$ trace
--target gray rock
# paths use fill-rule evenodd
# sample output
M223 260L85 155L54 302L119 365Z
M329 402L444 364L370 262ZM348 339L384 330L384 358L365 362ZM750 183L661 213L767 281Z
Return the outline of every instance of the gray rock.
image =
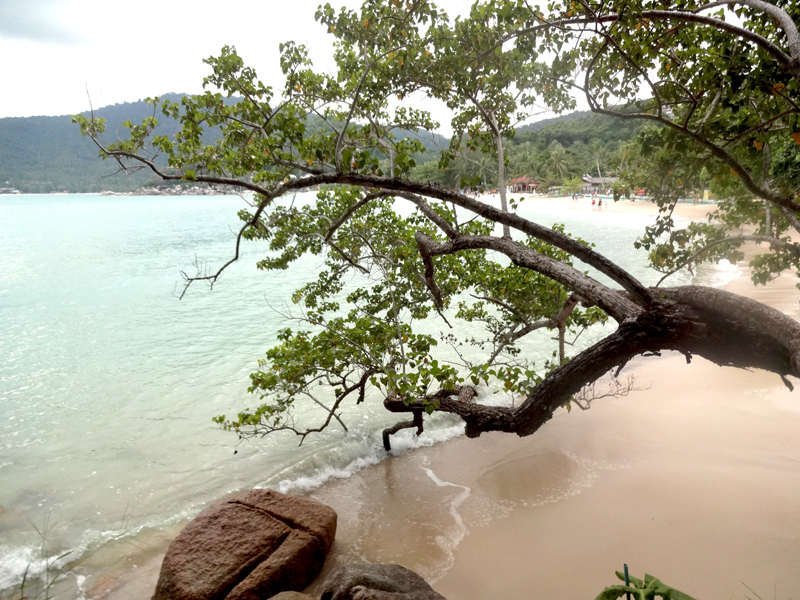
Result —
M171 544L164 559L153 600L263 600L283 591L302 590L316 577L333 542L336 528L336 513L329 507L310 500L291 497L269 490L251 490L233 494L211 505L190 522Z
M436 593L422 577L407 568L394 564L355 563L346 566L331 576L324 584L320 600L445 600L440 594Z
M293 591L285 591L287 592L282 592L271 598L268 600L316 600L313 596Z

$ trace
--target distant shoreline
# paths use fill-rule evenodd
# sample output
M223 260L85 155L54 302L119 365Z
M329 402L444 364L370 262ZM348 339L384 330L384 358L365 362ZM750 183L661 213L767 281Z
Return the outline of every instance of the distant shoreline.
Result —
M37 192L33 193L21 192L0 193L0 198L7 197L48 196L70 196L83 195L116 197L117 196L231 196L239 195L238 191L222 190L211 188L203 188L193 187L191 188L173 188L161 190L154 188L144 188L128 192L118 192L105 190L100 192L71 192L67 191L57 192Z

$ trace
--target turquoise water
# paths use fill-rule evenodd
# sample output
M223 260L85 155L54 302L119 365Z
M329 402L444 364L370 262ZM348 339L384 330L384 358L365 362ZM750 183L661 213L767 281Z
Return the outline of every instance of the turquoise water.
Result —
M243 443L210 423L212 415L233 413L253 403L246 391L250 371L285 323L276 311L316 269L320 259L310 258L291 271L268 275L255 269L258 245L246 244L243 260L235 264L211 291L198 285L181 301L174 294L182 270L192 272L195 259L214 267L231 256L242 200L237 197L104 197L89 195L0 197L0 483L0 590L16 584L28 564L36 566L38 537L34 529L48 519L57 524L48 535L54 553L74 549L73 558L116 536L128 535L144 527L161 528L196 513L210 501L241 487L267 486L286 491L317 486L330 477L342 477L383 458L378 432L394 419L381 411L380 398L373 397L352 416L349 434L333 429L299 447L291 435ZM650 284L658 277L647 269L644 254L633 254L632 242L652 218L610 213L583 213L523 204L520 213L546 225L561 222ZM458 423L444 416L428 428L422 439L400 438L399 449L445 440L463 431Z

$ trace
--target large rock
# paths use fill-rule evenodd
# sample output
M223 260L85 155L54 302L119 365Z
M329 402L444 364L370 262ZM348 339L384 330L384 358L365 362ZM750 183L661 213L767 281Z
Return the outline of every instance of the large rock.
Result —
M291 497L269 490L252 490L233 494L211 505L190 522L171 544L164 559L153 600L262 600L286 590L302 590L316 577L334 540L337 518L332 508L310 500Z
M445 600L444 597L435 592L421 576L406 568L396 564L355 563L346 566L329 578L324 584L320 600Z

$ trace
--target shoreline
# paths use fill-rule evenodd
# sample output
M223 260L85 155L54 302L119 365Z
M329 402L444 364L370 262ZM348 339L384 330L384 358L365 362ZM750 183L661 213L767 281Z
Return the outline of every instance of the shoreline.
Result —
M325 575L350 561L397 562L419 572L448 600L532 597L577 599L594 598L604 587L617 583L613 573L628 562L635 577L649 573L697 598L725 597L742 598L750 592L742 582L762 596L777 588L779 598L800 588L800 445L796 433L800 425L800 403L773 373L722 368L696 356L689 366L683 356L673 352L660 358L636 358L626 370L648 389L620 398L601 399L588 412L559 410L553 420L528 439L494 432L472 441L462 437L429 449L394 458L309 495L334 507L343 516L335 547L322 575L309 590L314 594ZM766 287L753 288L746 266L742 274L725 288L773 305L798 319L800 295L791 276L784 276Z
M45 196L88 196L111 197L186 196L240 196L240 194L232 191L227 191L217 190L213 188L200 188L195 186L191 188L169 188L166 190L159 190L155 188L145 188L128 192L115 192L111 191L91 192L70 192L66 191L58 192L34 193L14 193L0 194L0 199L7 198L19 198Z
M517 196L522 197L523 207L545 203L552 205L558 205L567 210L572 210L586 213L595 212L599 214L638 214L655 216L659 214L658 206L649 200L639 199L632 200L624 199L617 201L609 200L602 208L592 207L590 196L580 196L576 201L572 201L571 197L556 197L538 196L527 194L513 194L508 197ZM710 212L716 209L716 203L694 204L686 202L679 202L675 207L673 215L681 218L693 220L705 220Z
M306 495L332 505L340 515L340 530L324 571L309 590L313 592L327 573L344 563L359 560L398 562L418 571L448 600L491 597L502 571L506 597L529 595L531 589L554 591L540 597L592 597L614 582L613 569L601 560L611 550L597 550L579 562L573 557L584 550L586 535L602 542L601 524L608 524L604 535L612 538L620 521L595 509L618 503L626 517L638 508L616 495L617 491L654 475L646 467L656 465L666 473L682 473L680 466L695 467L686 442L677 466L647 439L619 440L629 433L617 421L638 429L637 419L651 424L654 418L674 419L675 411L652 406L652 399L685 394L679 407L694 410L686 392L689 383L702 386L706 377L718 384L735 383L733 391L752 390L769 395L783 387L777 377L742 372L743 378L697 359L688 368L682 356L637 361L628 371L654 380L652 389L627 398L601 401L588 412L573 411L569 416L563 411L531 439L492 433L473 441L460 436L444 444L408 451L367 467L342 480L331 480ZM131 553L128 540L116 540L83 563L92 575L84 594L86 598L123 599L151 597L165 549L187 521L183 521L166 530L145 530L134 536L141 549ZM738 293L757 293L759 300L779 303L797 317L797 293L789 302L785 282L755 291L745 272L727 287ZM694 592L680 581L684 570L668 571L639 563L626 554L635 577L644 569L686 593ZM591 207L569 200L536 198L530 202L561 202L567 210L591 211ZM563 581L576 579L576 569L589 585L564 594ZM592 514L596 517L588 523L558 531L558 526ZM656 205L637 202L635 212L656 215ZM777 401L782 415L794 401L778 394ZM678 208L707 213L714 205L687 205ZM561 562L543 561L538 553L560 555ZM787 493L800 504L800 495L792 487ZM736 408L748 412L746 398ZM526 544L519 540L520 533L528 531ZM700 529L703 523L693 523L687 529ZM725 405L717 399L713 405L719 409ZM637 450L632 459L627 445ZM800 550L786 555L800 558ZM633 212L626 205L618 212ZM589 502L594 495L604 500ZM789 461L800 456L800 449Z

